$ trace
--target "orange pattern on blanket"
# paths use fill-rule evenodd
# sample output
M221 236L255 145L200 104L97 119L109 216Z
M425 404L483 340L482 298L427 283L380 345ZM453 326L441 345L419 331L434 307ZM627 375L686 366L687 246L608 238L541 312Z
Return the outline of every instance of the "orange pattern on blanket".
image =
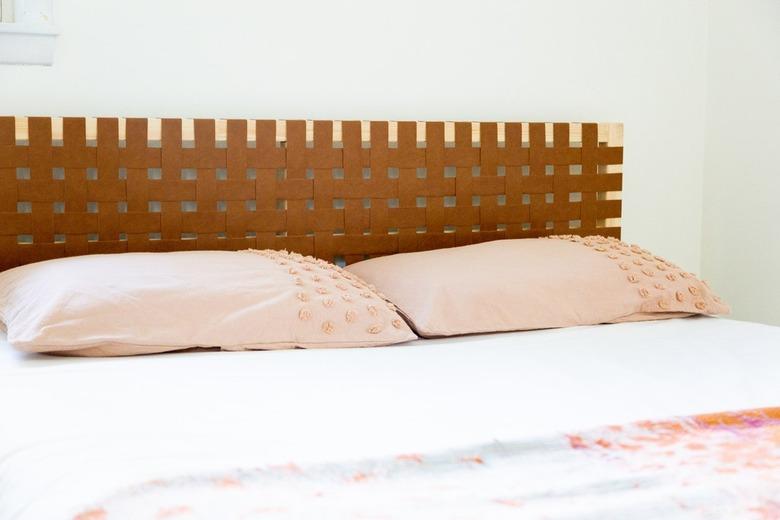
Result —
M330 511L339 518L417 518L416 513L425 510L427 519L444 520L455 516L513 520L519 508L529 518L558 517L574 510L587 511L593 518L613 516L645 520L683 515L690 518L780 520L780 407L701 415L657 421L653 420L509 442L502 442L441 453L406 453L384 459L308 466L293 463L277 466L240 468L215 475L185 475L172 479L150 481L117 494L75 516L73 520L208 518L217 510L223 519L272 513L276 518L294 519L308 516L313 511Z
M604 431L567 436L571 447L599 452L608 457L618 457L626 464L641 469L693 468L698 467L722 474L734 474L754 471L767 472L766 478L780 482L780 407L699 415L667 421L643 421L619 429L609 428ZM641 455L629 455L630 452L642 452Z
M104 520L108 517L106 511L102 508L101 508L85 511L75 516L73 520Z
M696 416L695 419L702 427L708 426L753 427L770 422L776 422L780 423L780 407L766 408L736 412L721 413L701 415Z

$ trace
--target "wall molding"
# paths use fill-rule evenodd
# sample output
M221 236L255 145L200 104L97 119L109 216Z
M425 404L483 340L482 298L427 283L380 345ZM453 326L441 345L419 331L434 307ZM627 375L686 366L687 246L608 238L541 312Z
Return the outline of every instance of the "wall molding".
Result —
M53 9L52 0L4 0L3 5L3 23L0 23L0 64L21 65L39 65L48 66L52 65L58 32L53 23ZM9 6L12 6L11 12L12 20L7 20L5 14Z

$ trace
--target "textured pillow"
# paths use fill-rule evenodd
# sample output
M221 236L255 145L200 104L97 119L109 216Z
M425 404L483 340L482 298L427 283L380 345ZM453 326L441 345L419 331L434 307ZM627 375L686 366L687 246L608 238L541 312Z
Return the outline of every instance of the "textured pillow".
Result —
M658 319L693 314L721 314L729 312L728 307L692 274L638 246L599 236L580 237L569 235L537 239L502 240L454 248L394 255L363 261L350 266L349 270L386 293L412 323L416 332L422 336L444 336L469 333L535 329L627 321Z
M138 253L81 256L31 264L0 273L0 318L7 329L8 341L18 349L33 352L55 352L76 355L126 355L167 351L195 347L219 347L225 350L371 346L392 344L414 339L414 335L392 305L355 276L330 263L301 255L276 251L252 251L238 252L201 251L168 253Z

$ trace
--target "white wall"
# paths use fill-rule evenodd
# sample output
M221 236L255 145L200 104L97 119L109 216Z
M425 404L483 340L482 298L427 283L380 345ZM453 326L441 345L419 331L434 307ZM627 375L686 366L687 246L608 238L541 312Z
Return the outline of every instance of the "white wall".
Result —
M709 19L707 130L706 139L703 236L703 272L732 306L735 317L780 325L780 3L776 0L752 0L746 3L729 0L711 0Z
M0 113L18 115L106 115L273 118L534 120L623 121L625 126L624 236L697 272L700 261L702 203L701 196L705 113L706 1L543 0L417 1L373 2L362 0L252 2L233 0L55 0L55 21L62 30L52 68L0 66Z

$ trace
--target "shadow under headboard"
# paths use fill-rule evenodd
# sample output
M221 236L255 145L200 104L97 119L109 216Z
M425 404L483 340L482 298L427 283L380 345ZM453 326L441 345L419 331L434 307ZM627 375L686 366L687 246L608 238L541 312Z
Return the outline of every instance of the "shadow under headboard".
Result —
M622 169L622 125L618 123L513 123L261 120L0 117L0 270L43 259L94 253L257 248L287 249L347 264L371 256L453 246L503 238L537 237L552 234L597 234L620 237Z

